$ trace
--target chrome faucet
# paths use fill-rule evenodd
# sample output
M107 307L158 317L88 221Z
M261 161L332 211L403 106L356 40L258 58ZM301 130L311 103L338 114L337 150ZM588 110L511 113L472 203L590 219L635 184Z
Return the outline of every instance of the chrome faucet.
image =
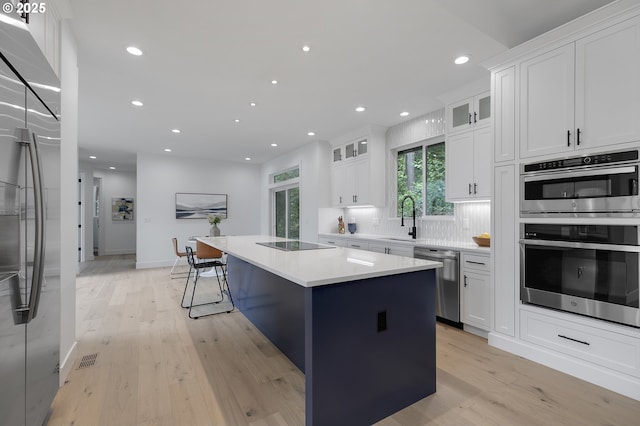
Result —
M407 198L411 200L412 204L412 211L413 223L412 230L407 234L411 236L412 236L413 239L416 239L417 232L416 225L416 216L415 201L413 197L409 195L408 195L403 198L401 205L401 226L404 226L404 205Z

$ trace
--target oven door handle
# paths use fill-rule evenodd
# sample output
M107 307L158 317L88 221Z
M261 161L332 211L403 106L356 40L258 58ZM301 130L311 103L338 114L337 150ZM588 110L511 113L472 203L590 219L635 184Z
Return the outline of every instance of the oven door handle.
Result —
M640 253L640 246L625 245L605 244L594 243L572 242L548 240L540 240L520 239L519 241L521 245L528 245L541 246L554 247L569 248L582 249L605 250L610 251L631 252Z
M523 178L525 182L530 182L571 178L571 179L583 177L598 176L614 174L624 174L637 172L637 166L627 166L625 167L617 167L611 168L603 167L593 168L586 170L576 170L564 173L556 172L548 172L532 175L525 175Z

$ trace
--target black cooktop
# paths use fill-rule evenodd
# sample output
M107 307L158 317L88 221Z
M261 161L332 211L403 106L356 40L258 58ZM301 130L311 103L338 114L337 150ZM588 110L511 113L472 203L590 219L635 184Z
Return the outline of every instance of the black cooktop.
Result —
M286 251L315 250L313 249L324 249L335 248L332 246L321 245L314 243L306 242L295 240L285 240L287 241L263 242L257 242L256 244L281 250Z

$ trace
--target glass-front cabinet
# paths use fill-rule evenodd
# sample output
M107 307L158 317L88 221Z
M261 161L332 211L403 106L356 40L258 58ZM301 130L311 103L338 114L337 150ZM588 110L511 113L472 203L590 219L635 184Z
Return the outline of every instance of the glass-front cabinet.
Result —
M335 163L347 160L355 159L356 157L360 157L368 153L368 141L365 137L364 139L359 139L341 146L334 147L332 151L332 163Z
M447 106L447 133L469 130L473 130L475 128L490 124L491 99L489 91L484 93L455 102Z

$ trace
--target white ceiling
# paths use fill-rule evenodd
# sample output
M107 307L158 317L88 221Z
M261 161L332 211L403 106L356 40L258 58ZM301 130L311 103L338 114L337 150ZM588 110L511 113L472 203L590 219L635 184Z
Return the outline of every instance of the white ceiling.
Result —
M606 0L188 0L70 0L73 11L72 27L79 47L79 138L81 162L96 154L99 167L114 165L121 169L134 170L136 152L203 157L242 162L249 156L252 163L261 163L314 140L329 140L368 124L391 126L442 107L438 96L490 74L478 64L503 51L610 2ZM453 58L462 53L472 53L472 60L464 66L453 65ZM141 48L145 55L136 58L124 50L130 44ZM145 105L137 109L129 102L139 98ZM311 52L302 53L301 45L311 45ZM355 112L355 106L366 106L366 112ZM410 112L409 117L399 117L402 111ZM174 127L183 131L178 135L171 132Z

